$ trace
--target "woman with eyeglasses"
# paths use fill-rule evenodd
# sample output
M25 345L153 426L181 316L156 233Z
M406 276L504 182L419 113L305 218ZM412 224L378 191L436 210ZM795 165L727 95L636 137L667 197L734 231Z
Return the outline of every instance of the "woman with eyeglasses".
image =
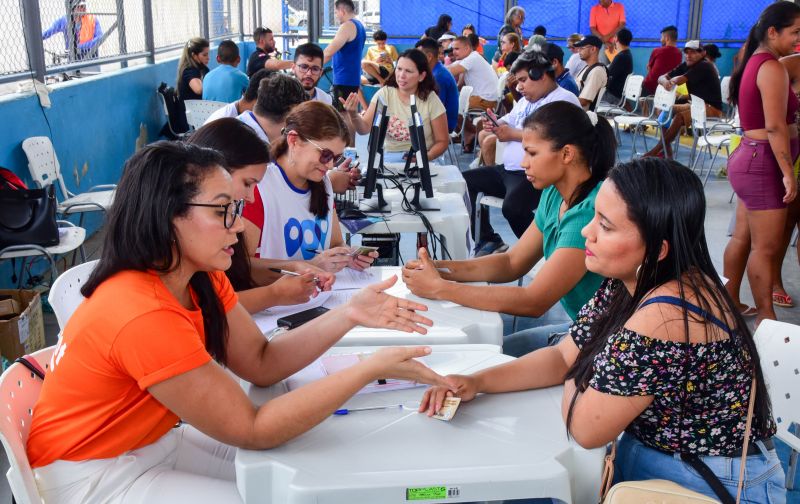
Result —
M296 106L287 116L281 137L274 142L271 151L273 162L268 165L264 178L258 185L258 196L253 204L245 208L246 240L252 256L295 261L306 261L329 272L337 272L347 267L359 270L367 269L377 256L377 251L364 255L353 256L350 248L345 246L333 201L333 192L328 173L342 158L342 154L350 139L349 130L342 117L332 106L316 101L309 101Z
M140 150L127 162L109 215L100 261L80 291L86 298L69 320L53 356L34 412L26 450L41 497L48 503L106 502L131 503L218 503L241 502L235 483L234 457L238 448L269 450L318 425L365 385L380 378L394 377L438 384L441 378L413 358L430 352L426 347L383 349L356 365L255 407L230 373L258 386L271 386L307 366L356 325L424 332L431 321L414 312L426 306L385 295L395 278L363 289L347 303L268 342L239 302L223 271L229 268L238 232L242 232L241 201L233 199L234 187L223 157L213 150L187 144L158 142Z
M344 108L357 132L363 135L369 133L374 118L379 98L387 105L387 112L390 117L384 147L386 162L401 162L412 146L408 124L411 118L410 98L413 94L416 98L416 105L422 119L428 158L433 160L440 156L447 148L449 141L446 110L438 96L436 82L428 66L427 59L422 51L415 49L408 49L400 55L395 70L388 78L385 85L374 96L366 111L359 115L357 97L352 93L347 100L342 100Z
M300 304L317 295L320 290L330 290L335 279L334 275L314 266L306 261L291 261L250 257L244 233L238 233L231 266L225 273L237 293L240 303L251 313L257 313L272 306ZM228 170L231 175L234 189L233 198L252 205L255 201L255 187L263 178L270 160L267 146L249 126L234 118L224 118L205 125L193 133L187 141L192 144L217 150L225 158ZM298 273L302 276L280 275L269 268L278 268Z

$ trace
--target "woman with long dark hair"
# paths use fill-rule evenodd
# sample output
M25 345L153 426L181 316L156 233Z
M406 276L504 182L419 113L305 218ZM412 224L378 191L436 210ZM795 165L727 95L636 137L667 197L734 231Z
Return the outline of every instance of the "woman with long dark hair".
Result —
M423 37L428 37L438 41L441 36L447 32L451 30L452 24L452 17L447 14L441 14L438 19L436 25L427 28L424 33Z
M523 124L522 145L524 156L521 163L529 183L542 192L535 218L516 244L509 251L461 261L431 261L424 248L419 251L419 260L408 262L403 270L403 278L407 286L415 295L432 299L445 299L468 307L530 317L540 317L560 302L569 319L564 323L544 325L517 332L504 338L503 349L506 354L520 356L546 345L551 336L565 333L578 311L591 297L600 285L602 277L588 271L584 263L584 241L579 232L593 218L595 198L602 183L615 161L616 143L613 131L608 122L587 113L575 104L564 101L556 101L544 105L526 118ZM525 275L542 258L547 260L531 282L525 286L491 285L486 286L468 285L463 282L509 283ZM447 268L444 273L436 268Z
M183 48L178 65L176 84L176 89L178 97L183 100L202 100L203 79L208 72L209 54L210 45L208 40L200 37L196 37L189 40Z
M387 80L385 85L374 96L366 111L359 115L357 97L355 93L342 103L356 131L362 135L370 132L379 98L387 105L387 112L390 117L384 147L387 161L402 162L402 155L408 152L411 146L411 141L408 125L411 118L410 99L412 95L416 96L416 105L423 122L428 159L432 160L440 156L447 148L449 140L447 124L446 110L438 96L436 82L429 68L425 55L419 49L410 49L403 52L398 59L396 68Z
M298 304L306 302L317 295L318 289L329 290L334 280L334 275L303 261L287 261L250 258L244 233L238 233L231 267L225 272L239 298L240 302L249 313L256 313L273 306ZM243 199L246 205L255 203L255 187L263 178L270 160L268 147L251 128L236 118L222 118L203 126L190 136L188 143L217 150L225 158L234 188L233 199ZM277 268L297 272L303 276L286 276L275 273L269 268Z
M239 502L234 469L235 448L268 449L282 444L325 420L348 398L371 381L392 376L428 382L441 381L439 376L411 358L430 352L425 347L384 349L353 367L280 396L257 408L225 369L258 386L271 386L310 364L356 325L424 332L430 321L414 312L425 306L383 294L396 278L364 288L346 304L268 342L242 306L223 272L230 266L236 235L242 231L241 202L232 198L233 183L218 152L189 144L158 142L136 152L126 164L108 219L100 261L80 292L86 297L65 327L34 410L26 451L42 498L49 503L78 502L131 502L166 503L186 501L188 491L192 502Z
M749 309L738 300L742 279L746 268L757 314L756 324L765 319L775 319L772 290L777 259L781 254L782 237L787 216L787 205L796 198L798 182L792 167L800 149L795 122L795 114L800 104L792 90L787 71L777 59L793 52L800 38L800 7L792 2L774 2L766 8L750 31L737 66L731 77L730 94L733 104L737 106L744 135L738 148L731 154L728 164L728 177L737 196L736 227L724 253L724 274L729 280L726 287L743 312Z
M607 279L579 314L568 335L557 346L539 350L514 361L470 376L451 375L445 378L449 385L428 390L419 409L433 415L452 388L465 401L479 393L519 391L564 384L562 411L568 434L586 448L602 447L623 435L616 449L616 480L666 479L715 498L709 484L683 460L697 458L715 474L729 493L736 494L750 395L756 393L742 503L785 502L784 475L771 438L776 430L753 336L715 270L709 254L704 231L705 200L701 181L692 171L673 161L649 157L614 167L595 200L595 216L582 232L586 239L586 268Z
M281 137L272 146L271 155L273 162L268 165L264 178L258 185L258 195L254 204L246 206L244 212L247 242L251 256L292 261L306 261L329 272L337 272L346 267L361 270L369 267L377 256L377 252L353 257L351 248L345 246L333 201L333 193L328 173L342 156L343 151L350 138L348 127L339 113L332 106L316 101L308 101L295 107L287 116Z

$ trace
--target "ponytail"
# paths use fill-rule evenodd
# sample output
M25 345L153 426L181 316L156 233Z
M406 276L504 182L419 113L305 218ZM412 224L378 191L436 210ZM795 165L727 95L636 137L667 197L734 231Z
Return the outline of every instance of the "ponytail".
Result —
M523 127L527 129L535 129L544 138L550 141L555 149L560 149L567 145L573 145L579 152L590 172L590 178L578 186L567 202L569 209L581 202L604 180L615 163L616 157L616 138L613 130L606 120L593 112L585 112L582 108L565 101L556 101L545 105L526 118Z
M793 2L781 1L773 3L764 9L756 22L751 28L746 41L738 54L739 60L731 76L729 90L731 103L736 107L739 103L739 92L744 71L749 60L757 49L766 40L769 27L780 31L793 25L796 19L800 14L800 7Z
M204 49L210 47L209 41L200 37L196 37L189 40L184 46L180 57L177 71L176 92L179 98L184 98L180 96L181 83L184 71L188 68L201 68L201 80L202 78L202 68L192 57L193 55L202 53Z

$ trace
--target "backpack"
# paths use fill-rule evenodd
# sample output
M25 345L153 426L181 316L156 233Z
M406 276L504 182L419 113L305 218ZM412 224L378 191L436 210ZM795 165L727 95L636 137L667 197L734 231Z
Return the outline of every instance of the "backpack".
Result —
M606 67L603 63L598 62L588 67L583 73L580 82L580 89L582 90L587 79L589 75L595 67L602 67L608 77L608 71ZM590 111L594 111L596 107L599 96L599 91L590 105L589 108Z
M162 128L161 135L174 140L178 139L182 134L187 133L190 129L186 116L186 111L184 102L177 95L175 89L162 81L157 91L162 97L167 110L167 122Z

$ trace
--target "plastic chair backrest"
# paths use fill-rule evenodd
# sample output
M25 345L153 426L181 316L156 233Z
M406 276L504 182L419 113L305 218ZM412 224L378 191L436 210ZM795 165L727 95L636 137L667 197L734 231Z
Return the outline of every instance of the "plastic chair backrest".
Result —
M654 109L661 111L666 111L670 112L675 102L676 94L675 86L671 91L669 91L659 84L656 90L653 101Z
M691 95L690 106L690 110L692 125L692 127L698 130L706 129L706 105L704 100L695 95Z
M13 496L18 504L40 504L42 500L38 491L26 452L26 445L30 429L34 405L38 399L43 381L21 364L14 363L0 376L0 395L3 400L5 418L0 418L0 439L5 450L10 466L7 477ZM46 370L50 368L50 362L55 346L39 350L31 355Z
M60 166L51 141L48 137L41 136L25 138L22 143L22 148L28 160L28 167L32 178L39 187L43 188L57 181L58 183L57 187L61 190L64 198L69 197L66 187L61 177L60 170Z
M503 157L504 153L507 143L498 140L496 143L495 158L495 165L499 165L503 164Z
M189 125L195 129L199 129L203 125L210 115L227 104L223 102L208 100L185 100L184 103L186 111L186 115Z
M626 80L623 92L624 99L632 102L637 103L641 95L644 77L640 75L629 74Z
M720 83L721 87L721 97L723 105L724 106L730 105L730 80L731 80L730 76L726 76L722 78Z
M754 337L758 350L762 370L771 400L774 418L778 426L778 433L789 434L788 430L793 422L800 422L800 326L772 320L765 319L759 325Z
M506 84L508 77L508 71L498 78L498 83L497 92L498 100L503 100Z
M462 88L459 95L459 107L458 111L460 115L464 115L468 109L469 105L469 99L473 91L473 87L464 85Z
M63 331L69 319L77 307L81 304L84 299L80 291L80 289L89 277L96 266L98 260L94 260L73 267L63 273L53 282L48 295L48 301L54 312L60 328Z

